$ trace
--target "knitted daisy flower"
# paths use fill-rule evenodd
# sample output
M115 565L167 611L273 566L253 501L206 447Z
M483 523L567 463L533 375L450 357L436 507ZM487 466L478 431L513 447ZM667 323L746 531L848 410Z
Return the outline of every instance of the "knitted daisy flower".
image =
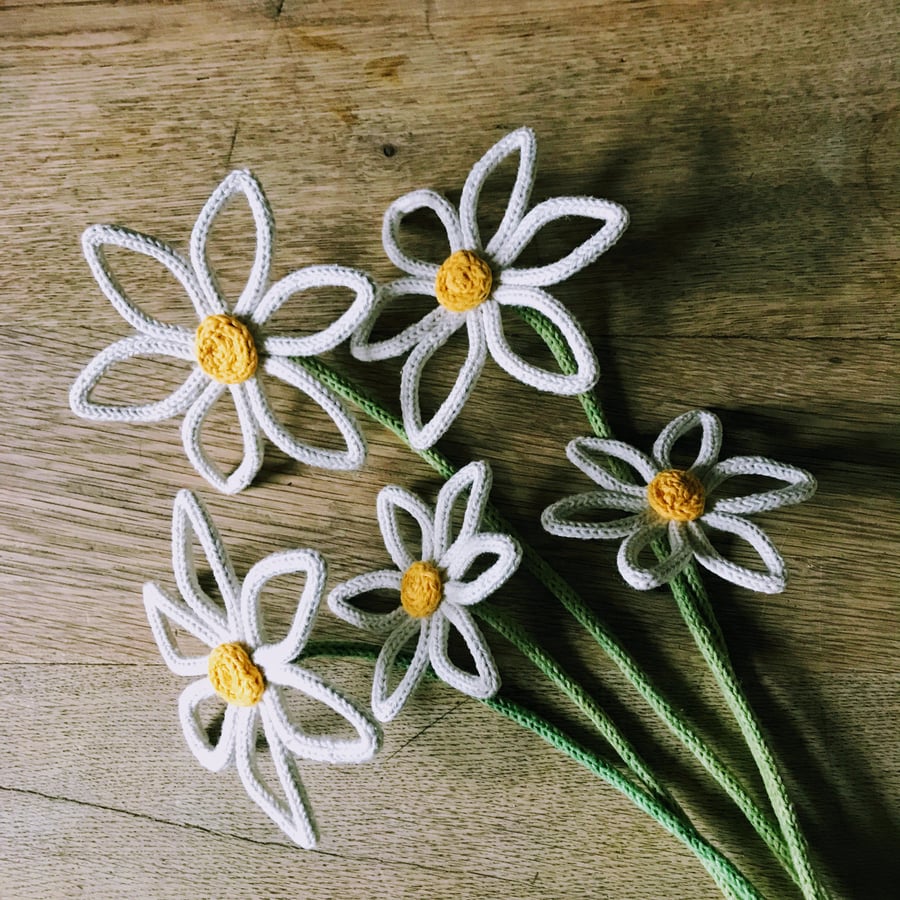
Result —
M624 442L587 437L574 439L566 448L569 459L600 486L600 490L565 498L545 509L541 523L551 534L584 539L623 539L616 557L620 573L632 587L643 591L663 585L682 571L692 558L719 577L763 594L781 592L786 585L785 562L762 529L742 516L802 502L812 496L817 484L809 472L759 456L744 456L718 461L722 436L721 421L712 413L694 410L676 418L665 427L655 442L651 458ZM766 571L754 570L725 559L711 544L707 533L713 529L743 538L759 556ZM743 496L716 497L716 492L730 477L758 475L784 482L785 486ZM676 441L695 428L702 430L700 446L694 462L686 470L673 467L670 454ZM645 484L637 485L620 480L594 457L598 454L616 458L635 469ZM655 539L668 536L669 554L654 565L641 565L640 556ZM629 513L625 517L601 522L582 518L598 511L611 509Z
M434 512L418 497L396 486L386 486L377 498L378 518L385 545L397 568L366 573L337 586L328 596L329 608L341 619L386 638L376 663L372 694L372 711L383 723L394 719L425 675L429 661L438 677L461 692L480 700L495 695L501 682L492 654L468 607L481 602L505 583L519 565L521 552L515 541L506 535L479 531L492 480L488 464L475 461L458 472L441 487ZM350 603L353 598L378 589L399 594L399 605L389 613L368 611ZM476 672L465 671L449 659L447 643L454 628L466 643ZM412 662L395 688L389 689L391 672L401 649L414 638L416 642ZM401 536L398 511L409 513L419 529L420 539L413 549ZM476 577L467 577L474 566L482 570ZM484 557L496 557L490 565L483 569ZM467 490L468 495L459 510L460 498ZM462 519L455 534L454 518Z
M183 732L189 748L204 767L215 772L234 765L250 798L297 844L309 848L316 844L316 830L292 754L306 759L336 763L355 763L370 759L380 746L378 728L354 705L319 676L291 662L305 646L318 608L326 576L325 560L313 550L293 550L270 555L251 568L242 584L238 581L217 530L200 500L188 491L181 491L174 502L172 528L173 569L181 599L175 599L155 583L144 584L144 601L150 625L165 662L175 674L197 678L181 694L178 705ZM291 627L281 640L270 639L260 607L260 594L272 577L301 572L306 578ZM285 708L285 691L297 691L335 711L357 732L350 738L310 733L291 719ZM192 545L195 538L199 542L225 608L208 596L198 580ZM215 736L202 724L199 709L203 702L217 697L226 703L220 734ZM280 787L267 785L257 762L257 742L260 729L269 748ZM211 649L199 655L188 655L179 648L175 630L180 628Z
M567 279L595 260L619 239L627 224L627 211L613 202L585 197L558 197L539 203L526 213L535 176L536 140L531 129L522 128L505 136L472 169L463 188L458 212L445 198L430 190L415 190L390 204L383 221L383 243L387 256L408 275L378 289L374 311L351 339L351 352L361 360L381 360L410 352L402 371L401 404L405 428L414 447L421 450L434 444L450 427L472 391L490 352L496 363L516 379L541 390L566 395L587 391L598 378L597 360L584 333L565 307L542 288ZM509 347L503 323L511 307L526 307L539 311L559 329L578 367L573 374L551 373L528 362ZM423 423L419 397L419 384L427 361L458 331L465 327L470 348L450 393L429 421ZM558 261L535 267L515 267L513 263L544 226L568 215L603 221L598 231ZM399 229L404 217L422 208L434 211L445 228L450 252L441 265L409 257L398 245ZM477 218L479 195L489 175L514 152L520 153L517 177L500 225L488 241L481 238ZM381 313L397 298L411 295L433 297L438 305L418 321L387 340L368 340Z
M83 235L83 251L98 285L120 315L138 332L102 350L80 374L70 391L70 405L77 415L97 421L160 421L186 412L181 432L186 453L198 472L220 491L234 494L249 485L263 464L263 434L293 459L327 469L354 469L362 465L366 449L358 427L336 396L289 357L312 357L333 349L350 335L372 308L375 288L363 273L339 266L312 266L298 270L269 286L274 234L272 212L257 180L247 171L236 171L227 176L209 198L195 223L190 240L190 262L161 241L123 228L103 225L90 226ZM108 265L103 252L106 245L125 248L160 262L181 283L201 322L195 330L161 322L141 310L127 295ZM228 201L240 193L246 198L255 223L256 237L255 258L244 290L231 308L223 297L207 259L207 244L213 224ZM194 363L187 380L165 399L142 405L116 405L92 403L89 396L99 380L115 364L139 356L165 356ZM259 376L260 370L300 390L324 410L338 428L346 444L346 450L330 450L309 445L289 433L274 414ZM351 305L335 322L320 332L307 335L269 333L268 320L294 295L315 287L345 287L355 294ZM243 439L243 461L226 475L204 450L201 432L209 412L226 391L231 395Z

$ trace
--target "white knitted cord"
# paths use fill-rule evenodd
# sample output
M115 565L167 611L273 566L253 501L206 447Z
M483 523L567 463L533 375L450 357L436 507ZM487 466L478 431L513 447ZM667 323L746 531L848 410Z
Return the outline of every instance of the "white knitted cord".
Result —
M242 583L238 580L217 530L200 500L188 491L180 491L174 502L172 526L172 566L180 596L177 600L154 582L144 584L144 602L148 619L164 661L175 674L197 678L182 693L178 702L180 719L187 744L203 767L215 772L234 765L249 796L295 843L308 848L316 844L316 832L310 807L291 754L307 759L335 763L358 763L372 758L380 744L379 728L349 700L321 677L291 662L302 652L312 628L327 575L324 559L314 550L293 550L270 555L252 567ZM209 654L185 655L179 647L175 629L184 630L212 650L224 644L240 643L264 678L265 687L260 700L253 707L227 703L220 735L214 740L200 718L199 705L217 696L209 675ZM276 640L269 634L260 605L261 592L272 578L297 572L306 577L292 625L286 635ZM333 710L355 729L355 739L309 733L287 714L283 691L296 690ZM258 729L262 728L270 750L281 789L267 786L256 761ZM217 604L200 586L193 549L195 539L199 544L225 606Z
M440 679L470 697L484 699L494 695L500 686L500 677L489 647L467 608L486 599L511 577L519 565L522 553L517 543L506 535L478 531L491 485L491 472L486 462L473 462L458 472L440 489L434 513L416 496L396 486L384 487L377 499L378 520L386 547L397 569L374 571L354 578L334 588L328 596L328 606L341 619L386 638L375 666L372 694L372 710L380 721L388 722L398 714L425 675L429 662ZM401 604L388 613L370 612L350 602L356 597L382 589L399 595L403 573L417 561L431 561L443 575L443 596L439 606L429 617L412 617ZM475 672L465 671L450 660L447 643L453 627L464 640L474 662ZM393 690L390 685L398 653L414 638L416 643L411 664ZM397 514L402 511L410 516L418 527L420 539L417 547L410 547L402 536ZM494 562L474 578L465 577L486 555L495 557ZM462 518L457 532L454 520Z
M617 558L620 573L630 585L641 591L657 587L671 580L694 558L708 570L733 583L763 593L782 592L786 583L785 564L779 552L761 528L740 517L797 503L812 497L817 485L813 476L804 470L757 456L737 457L718 462L722 436L721 422L714 414L704 411L691 411L676 418L665 427L654 444L652 458L623 442L589 437L573 439L567 447L568 459L599 485L601 490L564 498L545 509L541 521L546 530L555 535L584 539L622 539ZM692 521L665 521L650 508L647 486L661 472L673 469L671 450L678 439L698 427L701 431L701 444L688 471L699 479L706 500L704 513ZM766 570L750 569L725 559L709 542L708 530L717 530L741 537L754 549ZM784 482L783 487L742 496L714 499L715 492L729 477L758 475ZM632 466L644 484L627 483L614 476L596 456L613 457ZM642 564L641 555L656 538L667 536L670 548L669 556L653 565ZM629 514L611 521L591 521L584 516L608 508Z
M390 261L409 275L379 288L372 313L351 338L351 352L361 360L380 360L412 352L404 364L400 398L405 428L415 449L429 448L446 432L460 412L475 385L489 354L511 376L540 390L567 395L581 393L591 388L598 378L597 360L581 327L561 303L542 288L567 279L591 263L617 241L629 221L624 208L612 202L586 197L559 197L539 203L527 212L536 166L536 138L530 129L522 128L505 136L476 163L465 181L458 211L444 198L430 190L416 190L396 200L384 214L383 245ZM472 250L489 263L493 274L491 294L479 305L464 312L453 312L441 305L391 338L371 342L369 338L381 314L397 298L414 294L437 298L435 283L440 265L410 257L400 248L400 225L407 215L421 209L433 210L445 228L451 254L461 250ZM503 319L508 307L529 307L542 313L559 328L576 363L576 372L566 375L536 367L517 354L507 342ZM428 421L423 421L418 388L428 360L465 324L470 348L450 394ZM544 226L570 215L603 221L599 230L558 261L540 266L519 269L511 265ZM478 198L487 179L506 158L518 152L520 159L516 178L502 221L489 241L483 241L477 224Z
M314 379L289 357L312 357L327 352L346 340L372 310L375 290L366 274L340 266L311 266L295 271L269 286L274 229L270 208L258 182L248 171L236 171L227 176L205 204L191 233L189 262L170 247L150 237L113 226L96 225L86 229L82 240L85 257L98 284L117 311L140 334L122 339L99 353L78 376L70 391L70 406L77 415L97 421L160 421L185 413L182 436L185 452L197 470L211 485L226 493L236 493L249 485L262 466L264 435L289 456L307 464L328 469L356 469L364 463L365 444L358 425L331 390ZM104 251L105 246L121 247L150 257L163 264L181 284L201 321L209 316L227 314L242 320L250 329L263 371L303 392L329 415L346 443L346 450L328 450L308 444L290 434L276 418L257 373L237 384L224 384L203 371L196 360L195 330L163 323L141 311L125 292L108 265ZM239 194L247 200L255 225L255 256L246 285L230 311L207 259L208 236L225 204ZM194 363L186 381L164 400L142 405L97 404L89 398L94 388L114 364L139 356L166 356ZM266 324L284 303L296 295L317 287L348 288L354 295L349 307L336 321L322 331L306 336L270 333ZM230 394L243 441L242 460L234 470L226 474L204 449L203 430L209 413L226 393Z

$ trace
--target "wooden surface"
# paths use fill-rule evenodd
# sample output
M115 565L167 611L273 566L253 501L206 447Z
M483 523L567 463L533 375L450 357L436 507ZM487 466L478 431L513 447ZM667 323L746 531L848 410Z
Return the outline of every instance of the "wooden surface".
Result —
M620 796L531 735L441 685L428 685L386 733L384 753L365 767L300 766L324 834L318 851L300 852L247 800L233 771L215 776L199 768L183 744L174 703L182 682L163 667L142 611L140 585L150 577L171 585L167 538L174 491L190 486L208 499L240 572L273 550L315 545L329 556L332 583L387 560L372 516L377 490L395 479L433 498L439 482L393 438L366 424L371 460L361 473L337 478L296 464L269 448L261 481L236 499L214 496L183 458L176 423L122 427L78 421L67 408L67 387L91 355L129 330L99 292L80 254L79 233L92 222L120 223L183 247L206 196L232 167L251 167L265 184L280 229L274 273L334 260L393 277L380 245L380 215L395 196L429 185L457 197L468 168L503 133L524 123L537 129L542 157L534 198L585 192L624 203L633 223L620 245L558 291L593 338L605 373L598 389L618 436L647 446L670 417L696 405L716 410L726 426L726 454L760 453L813 469L821 488L811 503L763 517L793 571L788 591L771 598L708 582L741 677L773 741L821 871L837 898L896 897L900 834L897 440L898 15L891 1L732 2L374 3L287 2L5 3L0 11L0 139L3 429L0 441L0 683L6 703L0 759L0 897L605 898L713 898L717 890L690 853ZM498 504L583 587L595 609L748 781L751 766L666 592L636 596L615 575L613 546L562 542L540 534L535 517L549 501L587 485L562 455L566 440L587 430L577 403L537 395L490 366L443 448L456 460L491 459ZM499 600L550 641L662 772L692 816L772 898L795 896L746 825L663 732L610 665L526 576L516 576ZM587 737L583 723L497 638L507 689ZM147 267L124 272L130 288L161 316L187 322L185 299ZM397 365L355 365L341 349L332 360L395 406ZM222 267L235 284L249 261L235 220L222 239ZM119 388L164 390L150 366L124 372ZM364 698L370 668L346 662L335 672ZM538 243L539 256L578 232L573 224ZM349 637L350 631L323 614L317 634ZM286 616L288 593L273 599Z

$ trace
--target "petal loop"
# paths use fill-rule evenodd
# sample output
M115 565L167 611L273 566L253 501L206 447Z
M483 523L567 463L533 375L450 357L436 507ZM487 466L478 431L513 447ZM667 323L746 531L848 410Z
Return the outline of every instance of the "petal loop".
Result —
M484 248L485 254L491 258L502 255L509 239L522 220L529 202L535 175L537 152L536 138L532 129L524 127L508 134L487 151L473 167L464 184L460 201L460 219L463 243L470 249ZM503 218L491 239L485 243L481 238L477 221L477 212L480 194L489 176L511 155L518 152L520 159L515 182L510 195Z

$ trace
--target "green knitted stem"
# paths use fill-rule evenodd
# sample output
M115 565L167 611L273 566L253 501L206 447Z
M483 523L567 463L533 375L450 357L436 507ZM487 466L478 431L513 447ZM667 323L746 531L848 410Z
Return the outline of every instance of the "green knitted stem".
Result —
M524 568L538 580L591 636L631 683L657 715L696 757L737 806L791 876L796 878L789 850L778 828L753 800L727 766L690 726L656 688L635 660L592 611L574 589L535 551L519 536L511 524L489 506L486 517L490 527L514 537L522 547ZM400 420L387 411L369 396L316 358L297 358L298 362L320 381L341 397L361 409L374 420L396 435L409 447L408 438ZM414 451L445 479L452 477L456 469L444 455L435 450Z
M734 672L725 641L713 609L693 562L684 573L671 581L669 586L681 614L704 659L711 670L738 724L762 778L767 793L787 844L792 865L788 869L807 900L820 900L827 896L812 868L807 846L785 787L757 720ZM532 309L518 308L519 314L542 338L565 373L576 372L576 365L567 344L556 326L540 313ZM591 391L579 396L591 428L598 437L608 439L612 434L596 395ZM616 475L631 480L631 476L616 462ZM657 541L653 548L658 557L665 555L665 548Z
M496 697L479 702L532 731L556 749L562 752L619 791L640 809L645 812L692 851L719 887L724 895L732 900L763 900L762 896L742 873L726 856L705 840L682 812L672 808L628 778L600 757L580 745L558 728L524 706L504 698ZM308 643L300 659L316 657L345 657L375 660L379 653L379 648L360 643L319 641ZM411 657L407 654L400 654L397 662L408 667ZM435 677L429 669L429 677Z
M669 792L650 769L621 731L607 714L573 678L567 674L552 656L528 637L524 630L488 604L480 604L472 607L472 612L510 642L570 698L588 718L621 759L644 783L657 798L675 812L685 815Z

